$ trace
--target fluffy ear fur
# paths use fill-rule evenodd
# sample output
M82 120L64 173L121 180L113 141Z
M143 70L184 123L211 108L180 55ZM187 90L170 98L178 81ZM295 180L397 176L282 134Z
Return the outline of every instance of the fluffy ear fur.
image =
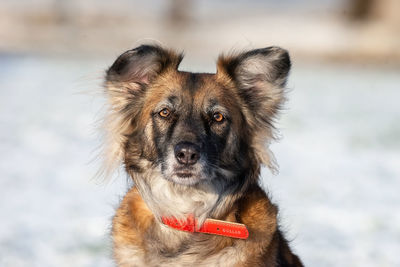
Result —
M120 55L106 73L106 83L125 83L126 86L133 87L143 85L147 85L159 74L168 67L177 68L183 57L182 55L169 50L164 49L158 46L143 45L127 51Z
M148 86L161 74L168 69L177 69L179 64L183 58L182 54L178 54L172 51L164 49L158 46L144 45L127 51L118 57L111 67L106 71L105 84L105 92L108 100L109 108L104 121L105 133L105 145L103 155L105 162L99 175L107 177L119 166L123 157L123 147L127 140L127 136L133 132L136 119L142 109L142 100Z
M265 137L273 138L273 122L279 110L285 99L284 93L284 89L291 65L290 59L287 51L278 47L268 47L254 50L231 56L220 56L217 65L217 73L221 75L229 76L233 81L240 97L250 113L252 120L248 121L255 133L259 133L255 137L255 146L259 159L266 164L272 169L274 169L273 155L264 149Z

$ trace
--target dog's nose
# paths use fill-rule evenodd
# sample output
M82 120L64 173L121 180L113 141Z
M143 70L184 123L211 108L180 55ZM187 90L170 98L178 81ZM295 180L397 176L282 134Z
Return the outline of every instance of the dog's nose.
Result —
M199 147L196 145L192 143L188 142L181 142L176 145L174 150L176 159L180 164L191 165L195 164L199 159L200 157Z

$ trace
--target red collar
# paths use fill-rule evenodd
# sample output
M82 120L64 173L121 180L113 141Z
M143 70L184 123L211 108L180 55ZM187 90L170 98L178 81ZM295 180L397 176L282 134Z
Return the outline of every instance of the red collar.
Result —
M247 239L249 235L247 228L244 224L230 222L212 219L206 219L204 223L201 227L198 227L196 219L190 214L185 220L179 220L173 217L162 217L162 222L170 227L178 230L192 232L192 233L197 232L225 236L235 238L243 239Z

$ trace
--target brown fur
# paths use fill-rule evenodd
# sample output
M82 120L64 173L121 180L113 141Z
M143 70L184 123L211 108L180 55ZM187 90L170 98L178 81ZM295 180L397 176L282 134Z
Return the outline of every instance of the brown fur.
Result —
M235 264L235 266L279 266L277 263L279 257L283 257L288 264L282 266L302 266L301 262L297 256L292 253L286 241L277 228L277 209L275 205L270 202L265 194L258 186L248 191L245 197L239 199L233 208L224 216L219 219L231 222L242 223L246 225L249 231L249 238L246 240L234 239L227 237L214 236L198 233L191 234L181 233L191 239L194 244L199 241L196 246L199 256L194 264L202 265L202 259L214 255L218 255L224 248L231 247L237 248L237 253L243 255L243 259ZM129 246L135 246L139 248L144 257L151 257L150 252L144 242L148 237L149 233L159 226L155 220L153 215L134 186L126 195L121 204L113 221L113 231L112 231L116 252L120 247ZM136 266L131 264L125 265L123 264L124 259L120 259L118 254L115 256L117 263L122 263L120 266Z
M110 104L109 114L105 124L108 130L107 139L105 174L122 162L135 184L125 196L113 220L114 257L118 266L226 266L303 266L298 257L292 253L278 226L277 219L278 210L259 185L261 163L273 168L273 158L266 144L273 140L273 122L284 99L284 87L290 66L290 62L287 52L275 47L261 49L227 57L222 55L217 63L217 74L194 74L176 70L183 56L156 46L143 46L123 53L108 71L106 79L106 91ZM179 231L163 225L160 219L162 215L183 218L188 214L194 214L201 224L207 218L211 218L245 224L249 231L249 238L244 240L221 236ZM192 167L179 165L171 152L183 140L200 148L199 161ZM224 123L215 123L207 112L210 106L226 116ZM180 178L173 172L177 165L191 172L189 178ZM161 118L157 112L166 105L172 110L169 118Z

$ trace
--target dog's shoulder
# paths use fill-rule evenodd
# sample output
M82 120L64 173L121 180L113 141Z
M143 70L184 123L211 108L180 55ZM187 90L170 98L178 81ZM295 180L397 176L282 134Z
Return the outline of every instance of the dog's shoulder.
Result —
M142 247L143 241L143 233L147 231L154 221L154 217L141 197L136 188L133 187L124 197L113 219L113 228L112 228L115 258L119 261L126 259L135 260L136 262L140 262L145 252Z
M238 203L238 208L240 215L241 220L250 230L255 232L255 236L261 234L264 236L267 234L273 234L276 230L277 226L277 222L276 218L278 211L277 206L272 203L266 194L258 185L254 185L248 190L244 196Z
M253 185L238 203L238 210L240 222L245 224L249 231L249 237L243 249L246 256L244 261L244 265L255 266L303 266L301 262L297 256L291 252L287 241L279 229L277 218L278 212L277 206L271 202L264 190L257 185Z
M154 217L152 213L143 200L139 193L134 186L124 197L118 210L113 220L113 232L117 234L120 233L125 235L127 232L132 233L129 236L134 234L134 232L145 232L151 225L154 221ZM137 239L136 235L133 239Z

